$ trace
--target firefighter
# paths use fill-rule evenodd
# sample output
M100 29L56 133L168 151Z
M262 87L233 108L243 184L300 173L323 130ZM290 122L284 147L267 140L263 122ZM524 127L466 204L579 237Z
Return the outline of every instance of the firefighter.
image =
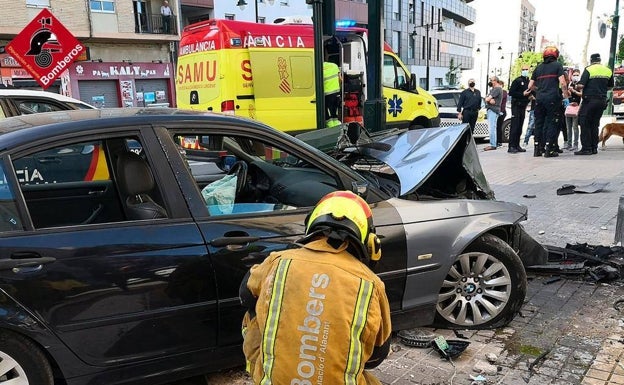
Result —
M559 50L553 46L547 46L543 52L543 62L537 66L532 75L527 88L524 92L523 95L528 97L534 89L536 93L536 102L535 107L534 156L555 157L559 155L557 140L559 133L557 122L557 118L563 99L569 97L568 87L564 74L563 66L558 62L559 54Z
M575 155L592 155L597 154L600 119L604 111L608 104L607 93L614 85L614 79L613 74L610 68L601 64L601 59L600 54L596 53L590 56L590 65L584 69L580 79L576 86L578 90L582 91L582 100L578 115L581 134L581 142L582 148L578 151L574 152Z
M339 66L333 62L329 60L329 53L326 49L325 54L325 58L323 66L324 89L326 124L327 128L332 127L342 124L338 116L338 112L340 108L340 95L342 79L342 75Z
M391 328L389 306L383 282L369 267L381 258L380 242L374 231L371 209L363 199L350 191L336 191L323 197L306 219L306 235L292 248L270 254L261 264L253 266L241 285L240 292L241 302L248 310L243 321L244 351L247 361L247 369L256 384L381 384L367 369L374 368L384 360L389 351Z

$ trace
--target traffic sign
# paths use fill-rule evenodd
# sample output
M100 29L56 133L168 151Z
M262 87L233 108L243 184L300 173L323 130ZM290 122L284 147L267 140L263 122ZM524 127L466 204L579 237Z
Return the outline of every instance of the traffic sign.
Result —
M47 8L41 11L6 47L6 51L23 66L44 89L48 88L81 53L85 48Z

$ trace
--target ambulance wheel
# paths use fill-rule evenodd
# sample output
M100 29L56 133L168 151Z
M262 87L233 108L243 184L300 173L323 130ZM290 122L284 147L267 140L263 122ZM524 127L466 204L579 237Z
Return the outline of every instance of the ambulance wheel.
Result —
M5 384L38 385L53 385L54 381L51 366L42 351L33 343L29 340L15 333L0 330L0 385Z
M472 243L463 253L458 256L444 279L438 298L436 309L435 323L441 327L458 329L493 328L502 327L510 322L519 311L525 299L527 288L527 280L525 271L520 259L511 247L499 238L490 234L484 234Z

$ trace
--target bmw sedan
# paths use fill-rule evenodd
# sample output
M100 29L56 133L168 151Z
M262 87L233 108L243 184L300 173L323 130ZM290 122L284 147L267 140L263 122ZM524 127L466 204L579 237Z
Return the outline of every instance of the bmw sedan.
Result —
M520 223L527 218L527 207L495 200L481 169L474 141L466 125L409 131L394 131L372 137L356 124L347 129L312 132L300 140L256 122L231 116L164 109L103 109L27 115L0 120L0 384L156 384L243 364L240 327L243 311L238 298L239 283L249 268L274 251L283 249L303 235L305 216L322 196L334 190L354 190L370 203L384 256L374 269L385 282L395 330L433 324L453 328L493 328L507 324L521 308L526 292L525 266L545 263L546 250L525 233Z

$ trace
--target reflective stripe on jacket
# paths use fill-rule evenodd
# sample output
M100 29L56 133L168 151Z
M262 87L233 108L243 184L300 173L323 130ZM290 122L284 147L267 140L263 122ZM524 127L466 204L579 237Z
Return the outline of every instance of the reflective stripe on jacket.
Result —
M247 359L256 359L250 366L255 384L365 384L373 382L364 372L364 365L371 356L375 347L381 346L390 338L391 328L389 306L383 282L366 266L346 251L346 243L337 249L331 248L323 238L309 243L298 249L291 249L278 253L273 253L261 264L253 267L246 287L257 297L255 320L261 337L259 342L253 338L245 338L244 349ZM254 349L253 344L259 345Z
M331 62L324 62L323 65L324 87L324 94L327 95L336 93L340 92L340 87L339 74L340 70L338 66Z

